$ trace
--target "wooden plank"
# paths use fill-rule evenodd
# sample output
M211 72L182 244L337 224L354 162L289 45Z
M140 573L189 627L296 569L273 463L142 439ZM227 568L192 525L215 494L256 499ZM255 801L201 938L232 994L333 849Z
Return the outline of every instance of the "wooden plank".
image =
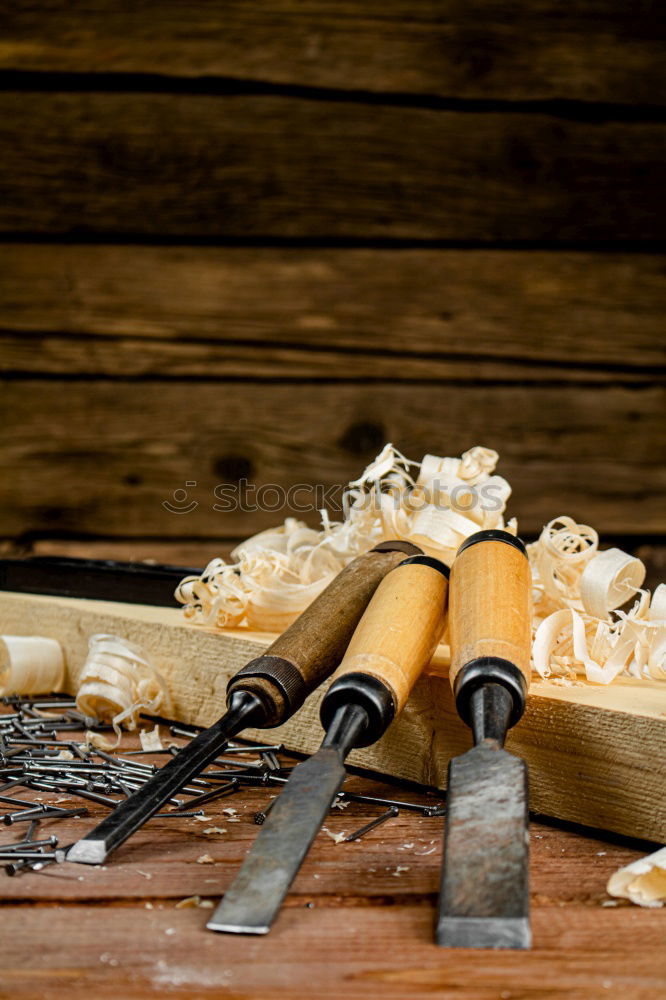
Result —
M5 371L123 375L254 377L463 378L539 378L571 380L622 377L664 365L665 356L660 331L666 303L662 258L656 255L520 251L328 250L103 246L64 246L0 244L0 363Z
M160 341L155 339L31 334L0 334L0 371L9 375L114 376L139 378L156 376L169 378L196 377L230 379L349 379L353 372L353 381L388 379L395 382L413 382L417 380L463 382L476 378L481 382L505 381L522 382L538 380L546 376L548 380L593 385L619 381L624 385L645 383L645 374L629 367L620 373L603 369L550 365L546 371L527 362L427 358L389 353L385 355L362 351L313 351L301 348L230 345L224 342Z
M541 681L532 685L525 716L511 734L507 745L527 761L530 771L530 805L536 812L657 842L666 839L666 803L663 796L663 774L666 763L666 691L663 683L622 680L606 688L584 685L568 687ZM187 625L178 610L4 593L0 595L0 631L9 634L40 634L58 638L66 654L69 690L74 690L86 657L88 636L101 631L119 634L144 646L169 683L175 718L210 726L224 711L226 679L267 645L270 635L240 630L234 633ZM456 714L445 668L446 650L441 646L428 674L419 681L401 718L375 746L351 754L350 763L428 786L444 787L449 758L469 747L469 733ZM326 686L312 696L293 721L270 732L289 748L309 753L317 749L322 738L317 709ZM248 736L262 738L259 731L249 731Z
M202 568L213 558L228 558L239 539L186 539L165 541L157 538L130 539L48 538L0 540L0 556L22 557L27 556L63 556L90 559L111 559L116 561L158 563L183 567Z
M158 18L150 3L65 1L13 6L4 13L0 68L11 70L107 73L149 73L196 78L222 76L274 83L484 99L565 99L655 104L664 98L659 24L651 5L624 5L616 0L585 0L565 8L552 0L505 4L489 0L469 6L452 2L393 0L380 6L350 1L333 6L324 0L241 3L226 3L221 7L170 0L161 4Z
M3 902L61 902L160 899L168 907L192 894L215 899L225 892L259 831L253 817L258 810L266 808L277 789L262 790L246 789L232 798L206 806L207 824L190 819L155 820L134 835L102 868L53 868L48 874L28 873L3 884ZM403 809L396 819L364 841L335 844L324 830L317 838L290 892L287 906L299 907L316 895L350 908L366 900L368 905L400 905L421 896L425 904L433 903L439 890L444 818L426 818ZM604 888L611 873L644 855L636 843L618 844L532 821L530 828L530 892L540 904L565 908L596 907L608 899ZM39 836L57 835L62 845L79 839L109 812L90 803L90 815L74 820L44 821ZM381 814L381 807L352 803L342 812L334 810L325 823L329 832L350 834ZM365 794L410 801L426 800L413 791L352 777L344 787ZM214 863L202 866L197 859L208 853ZM233 818L221 811L225 806L238 810ZM203 829L221 828L225 833L204 834ZM2 840L13 843L11 834L6 833Z
M566 241L657 240L663 237L665 211L661 197L661 168L666 151L666 127L653 122L579 121L536 113L468 113L383 105L370 108L346 101L328 102L281 96L238 95L230 97L160 93L0 93L0 137L5 151L0 164L0 231L54 234L90 233L202 237L385 238L497 242L528 240Z
M640 845L598 839L539 823L531 822L530 884L534 947L530 953L475 953L473 976L468 974L470 954L440 950L432 942L441 855L442 821L405 812L358 843L335 845L324 833L316 839L270 936L262 939L219 937L204 931L207 909L175 909L179 899L196 894L213 903L227 887L258 831L251 818L255 808L264 806L269 789L249 789L234 797L235 821L221 811L229 801L210 803L211 824L226 828L226 834L204 835L205 826L187 819L153 821L119 850L107 866L88 868L66 865L4 881L5 933L0 944L3 981L13 997L89 997L91 989L100 997L198 996L219 991L247 1000L302 997L316 980L316 996L338 998L342 982L346 996L365 998L380 989L387 996L419 998L454 995L465 1000L494 1000L500 993L536 996L545 982L558 984L555 996L593 999L612 989L624 996L657 1000L666 971L661 947L666 911L639 910L605 896L608 874L644 853ZM92 804L89 818L43 823L45 833L56 833L64 844L78 838L105 810ZM358 828L379 809L352 803L343 812L333 811L327 825L335 831ZM348 786L368 794L396 795L397 789L352 776ZM213 865L196 864L203 852L213 856ZM122 746L136 746L137 739L125 735ZM404 789L397 794L411 799L415 792ZM4 841L18 837L7 829Z
M318 509L340 499L340 485L327 494L321 488L349 482L389 439L405 454L420 459L426 452L454 455L479 442L502 453L500 469L515 489L509 508L524 533L537 532L550 518L566 512L608 533L658 533L664 529L664 475L655 459L663 423L664 394L660 386L585 388L545 384L536 389L512 385L288 383L141 382L33 381L6 381L1 392L6 415L0 463L3 529L6 534L64 531L124 537L149 533L166 537L238 537L278 523L291 512L318 524ZM236 486L242 477L259 488L274 484L282 492L232 494L237 509L220 512L218 485ZM196 502L199 507L184 514L172 495L190 481L187 503ZM287 488L304 483L307 489L287 499Z
M299 1000L305 995L321 998L363 1000L379 994L388 998L462 997L466 1000L495 1000L501 995L532 997L542 995L545 983L552 998L595 1000L614 990L630 1000L657 1000L662 995L666 972L663 942L666 913L624 908L606 910L539 908L533 914L535 947L531 952L493 951L478 953L438 948L432 943L434 905L341 908L322 900L309 907L283 909L269 938L246 936L223 937L204 931L207 910L144 909L124 904L102 910L81 904L58 908L5 907L8 926L21 926L21 934L3 936L0 946L4 982L12 997L54 1000L65 992L73 998L130 996L137 999L156 996L189 997L224 994L233 998ZM62 933L54 933L54 919L62 919Z

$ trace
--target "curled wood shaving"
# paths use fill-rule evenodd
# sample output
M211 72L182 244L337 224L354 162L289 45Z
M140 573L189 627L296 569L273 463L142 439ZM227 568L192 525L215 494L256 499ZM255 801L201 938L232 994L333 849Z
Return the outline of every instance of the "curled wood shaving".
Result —
M15 636L5 635L0 637L0 695L18 694L23 695L48 693L61 690L64 682L65 667L63 652L59 643L54 639L36 636Z
M477 445L458 458L426 454L420 463L409 460L388 443L358 478L350 482L343 495L343 521L332 523L326 511L321 511L322 527L318 531L293 518L246 541L233 550L231 564L215 558L200 575L184 578L175 593L188 619L224 627L247 625L260 630L283 631L349 561L386 539L408 540L450 565L462 540L480 529L501 528L517 534L515 518L505 522L506 505L511 495L510 483L495 473L498 453ZM551 520L528 550L534 586L534 667L543 678L552 677L560 683L573 683L579 674L594 683L606 684L622 673L637 677L666 678L666 585L659 586L652 597L641 589L646 571L641 561L616 548L599 552L599 536L593 528L564 515ZM639 599L630 611L617 610L634 595Z
M611 876L607 885L607 892L614 897L625 898L640 906L654 908L663 906L666 902L666 846L656 852L634 862L622 868Z
M571 518L562 516L546 525L538 541L528 548L533 574L535 597L535 631L532 654L534 668L543 677L559 676L572 680L581 673L591 683L607 684L623 673L637 678L648 677L655 679L666 677L666 587L659 585L651 600L648 592L641 590L646 569L640 560L616 548L599 552L597 533L587 525L578 524ZM639 598L629 611L616 610L634 595Z
M183 605L186 618L227 628L244 624L257 629L280 631L287 627L352 559L383 541L396 538L411 541L450 564L461 542L479 528L504 527L503 513L511 490L507 481L493 474L498 458L496 451L480 447L473 448L460 458L442 458L428 454L421 463L408 460L389 443L377 457L343 493L343 521L332 523L326 511L321 511L322 528L316 531L294 518L287 518L283 525L257 534L234 549L231 564L215 558L199 576L186 577L176 590L176 597ZM506 526L515 533L515 521Z
M118 745L121 737L121 724L131 730L136 728L140 711L154 713L160 710L167 713L171 707L168 689L165 681L140 647L115 635L97 634L90 638L88 656L81 675L76 701L78 710L101 721L110 721L116 734L116 743L111 743L99 734L87 733L88 742L106 749L111 749Z
M144 751L159 751L163 749L159 727L157 724L153 730L141 730L139 735L141 746Z

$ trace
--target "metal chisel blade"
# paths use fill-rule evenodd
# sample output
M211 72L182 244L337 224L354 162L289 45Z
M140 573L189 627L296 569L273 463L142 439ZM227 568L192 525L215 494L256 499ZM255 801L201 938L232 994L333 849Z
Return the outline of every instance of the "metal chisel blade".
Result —
M449 947L526 949L530 947L528 875L528 802L527 769L523 761L485 740L472 750L450 762L449 770L444 858L437 936L438 944Z
M233 933L264 934L268 932L295 877L314 839L322 826L346 775L341 753L336 748L322 748L310 758L296 767L268 816L235 879L207 925L210 930Z
M67 853L67 861L94 865L103 863L109 854L139 829L193 778L197 776L226 746L227 742L239 729L239 718L229 713L210 728L202 732L143 785L127 799L123 801L88 834L72 846Z

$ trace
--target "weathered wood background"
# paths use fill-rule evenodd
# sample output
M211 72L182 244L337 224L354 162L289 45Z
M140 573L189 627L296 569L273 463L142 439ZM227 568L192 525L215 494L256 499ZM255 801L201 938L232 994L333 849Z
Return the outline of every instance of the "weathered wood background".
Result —
M602 0L458 3L402 2L210 3L54 0L3 5L0 51L0 346L3 379L0 537L5 551L78 551L199 563L292 511L215 511L214 487L246 478L260 484L343 484L389 439L410 456L457 453L478 442L497 448L515 492L510 506L528 536L558 513L569 513L633 547L654 543L666 529L663 468L664 268L659 252L664 235L663 163L666 153L664 51L654 5ZM182 488L197 505L190 513L170 513L162 504Z
M291 511L214 511L218 484L343 484L389 439L410 456L459 453L477 442L496 448L515 491L510 508L529 537L550 517L567 512L650 559L652 582L665 574L663 355L666 113L662 16L650 0L478 0L272 0L85 0L0 1L0 550L156 559L196 566ZM257 832L250 818L260 796L251 792L225 842L211 844L201 830L150 827L104 870L54 872L5 881L7 927L0 961L7 988L15 997L125 996L334 997L556 997L592 1000L614 994L645 1000L664 997L663 912L603 906L607 875L646 849L532 823L532 899L535 947L530 954L452 953L431 945L440 860L441 822L406 815L351 852L320 837L269 940L229 940L203 932L206 910L172 910L174 900L194 892L219 897ZM178 515L162 506L181 488L197 508ZM333 829L370 819L353 806ZM216 864L202 868L195 859L210 849ZM72 840L90 821L73 821Z

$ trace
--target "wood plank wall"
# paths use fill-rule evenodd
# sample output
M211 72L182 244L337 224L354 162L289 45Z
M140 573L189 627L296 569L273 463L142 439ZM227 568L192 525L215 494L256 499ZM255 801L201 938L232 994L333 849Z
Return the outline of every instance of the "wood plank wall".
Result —
M653 5L612 0L485 0L473 5L452 0L185 2L181 0L46 0L29 4L3 4L0 57L0 359L3 375L0 462L0 537L6 550L162 557L196 563L291 512L215 511L214 486L247 478L257 483L338 485L353 477L388 438L410 456L457 453L478 442L496 448L515 491L511 506L527 536L564 511L631 545L659 543L665 531L663 166L666 148L663 26ZM162 504L186 484L195 510L170 514Z

